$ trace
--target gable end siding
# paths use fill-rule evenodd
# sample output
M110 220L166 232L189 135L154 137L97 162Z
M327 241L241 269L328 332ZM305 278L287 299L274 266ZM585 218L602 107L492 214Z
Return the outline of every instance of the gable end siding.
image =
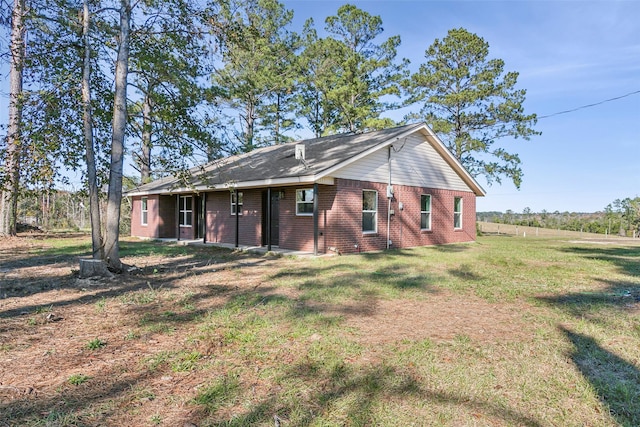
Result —
M469 187L442 157L422 136L415 134L394 143L391 152L392 183L409 186L437 188L460 191L470 191ZM333 175L337 178L375 182L387 183L389 178L388 159L388 148L383 148L365 157L354 163L336 171Z

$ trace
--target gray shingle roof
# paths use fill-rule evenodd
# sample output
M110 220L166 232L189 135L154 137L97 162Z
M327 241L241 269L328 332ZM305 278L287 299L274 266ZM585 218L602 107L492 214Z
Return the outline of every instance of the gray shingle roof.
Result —
M422 122L383 130L357 134L341 134L265 147L246 153L225 158L191 169L189 186L185 187L178 178L168 177L143 185L129 192L129 195L140 193L165 193L173 191L184 191L188 188L202 189L219 187L231 184L241 185L242 183L301 177L317 176L323 172L383 143L423 127ZM305 162L295 159L295 147L298 143L305 146Z

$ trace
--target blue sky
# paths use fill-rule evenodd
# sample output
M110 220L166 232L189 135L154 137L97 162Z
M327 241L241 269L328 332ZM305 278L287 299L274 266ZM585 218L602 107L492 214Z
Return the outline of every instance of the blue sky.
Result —
M381 16L385 30L380 39L400 34L402 41L398 55L409 59L414 70L424 61L424 50L436 39L445 37L449 29L462 27L484 38L490 44L490 57L503 58L506 70L520 72L518 87L527 90L525 112L549 117L540 119L535 129L543 134L529 140L504 140L500 143L508 150L520 154L524 176L521 189L517 190L509 181L489 186L479 178L488 195L478 200L478 211L505 210L520 212L527 207L533 210L591 212L601 210L615 199L640 196L640 93L565 114L553 114L640 91L640 0L581 1L577 0L553 1L478 1L379 0L351 2L369 13ZM288 0L283 3L295 12L294 29L300 30L305 19L313 17L318 29L323 29L325 17L335 14L344 1L318 0ZM7 68L3 65L0 81L0 123L6 123ZM406 111L389 112L390 117L400 119Z
M490 44L490 56L505 60L505 70L520 72L518 87L528 91L524 111L544 116L613 98L640 90L640 1L473 1L379 0L352 2L358 7L382 18L386 37L398 34L403 39L398 56L410 59L414 70L425 60L424 51L436 38L443 39L449 29L462 27L484 38ZM488 186L482 179L478 180L487 191L487 196L478 200L478 211L505 210L520 212L527 207L533 210L591 212L601 210L615 199L640 196L640 93L570 113L539 119L536 129L543 134L529 140L505 140L500 143L508 150L520 154L524 176L520 191L510 182ZM297 26L308 17L313 17L317 28L323 28L325 16L335 14L342 1L289 0L283 3L294 11Z

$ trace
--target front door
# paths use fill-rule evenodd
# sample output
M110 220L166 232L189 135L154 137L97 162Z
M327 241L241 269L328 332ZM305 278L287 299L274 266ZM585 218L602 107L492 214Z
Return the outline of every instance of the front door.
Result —
M271 213L270 217L271 231L271 245L275 246L279 246L279 197L278 192L272 191L271 194ZM267 223L267 212L269 204L267 203L268 199L268 192L264 191L262 197L262 213L263 211L262 220L262 245L268 245L269 243L267 239L268 230Z
M197 210L197 234L196 239L200 239L204 238L205 228L205 204L206 202L204 194L202 194L194 200L198 201L196 202Z

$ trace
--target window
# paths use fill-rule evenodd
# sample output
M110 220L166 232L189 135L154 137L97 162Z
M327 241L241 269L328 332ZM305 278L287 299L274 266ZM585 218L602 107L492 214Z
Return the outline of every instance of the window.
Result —
M313 215L313 189L300 189L296 191L296 215L303 216L308 216Z
M147 225L148 223L148 198L146 197L142 197L141 202L141 225Z
M377 233L377 209L378 205L377 200L378 196L377 191L369 190L363 190L363 202L362 225L362 231L365 233Z
M193 213L192 208L192 204L193 200L192 196L179 196L179 225L182 227L192 227L192 215Z
M460 197L455 197L454 200L454 229L461 229L462 227L462 198Z
M431 195L421 195L421 230L431 230Z
M237 195L238 199L236 202L236 195L235 191L231 193L231 215L236 215L236 212L238 212L238 215L242 215L243 201L243 193L238 191Z

